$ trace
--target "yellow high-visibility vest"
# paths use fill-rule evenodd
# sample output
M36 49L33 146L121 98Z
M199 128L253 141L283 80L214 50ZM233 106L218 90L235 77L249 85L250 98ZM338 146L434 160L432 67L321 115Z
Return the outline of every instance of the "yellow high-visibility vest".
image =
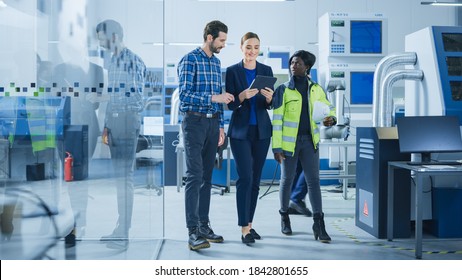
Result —
M274 93L273 102L274 109L272 125L273 123L272 146L273 152L283 152L285 155L292 156L295 150L296 142L302 107L302 96L295 88L291 82L288 82L279 86ZM335 107L329 102L325 93L321 86L309 80L308 90L309 94L308 98L309 102L309 108L311 133L314 147L316 148L320 140L319 128L312 115L313 109L313 104L318 101L324 103L329 106L330 111L328 116L335 116L336 112Z

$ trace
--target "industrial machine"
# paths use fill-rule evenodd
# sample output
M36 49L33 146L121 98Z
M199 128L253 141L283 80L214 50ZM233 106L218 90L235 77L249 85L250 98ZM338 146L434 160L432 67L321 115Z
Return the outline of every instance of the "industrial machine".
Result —
M346 141L351 129L363 126L370 128L373 98L373 84L375 68L380 60L387 55L388 19L381 13L368 14L340 13L326 13L318 19L319 30L318 34L319 50L318 70L319 76L318 83L327 91L329 99L335 106L337 110L337 126L330 128L321 128L321 139L341 139ZM326 156L329 160L329 167L334 168L341 166L342 158L341 152L335 148L329 148ZM355 158L356 150L351 148L349 158ZM351 132L355 135L356 131Z
M435 26L422 29L406 36L405 43L406 52L415 52L418 58L414 66L408 66L408 68L423 70L425 77L421 83L417 83L408 81L405 84L405 116L412 116L441 115L458 116L462 125L462 27L452 27Z
M405 116L457 116L462 126L462 26L432 26L420 30L406 36L405 41L406 52L416 52L417 60L414 66L410 65L406 68L422 70L424 74L422 82L417 83L409 81L405 81ZM447 193L452 192L452 197L459 197L459 201L453 201L451 203L462 204L462 191L453 188L462 185L462 178L437 176L429 179L423 189L433 190L426 192L423 197L425 204L423 218L432 221L434 233L443 237L448 236L455 237L451 233L443 234L445 230L436 226L444 220L449 224L460 224L459 231L462 226L462 218L458 215L446 215L443 208L432 208L432 206L446 204L447 208L451 208L449 201L443 202L434 200L440 197L448 197ZM435 161L440 160L457 160L462 159L462 152L457 153L431 153L431 159ZM412 154L412 158L417 161L421 160L420 154Z
M333 81L344 84L344 89L345 101L352 114L369 114L371 110L374 72L378 62L387 54L388 22L384 15L379 13L371 14L331 13L325 13L319 20L319 84L326 88ZM350 120L353 122L360 119L355 116Z
M66 126L70 125L70 119L71 115L70 106L70 97L58 97L4 96L0 98L0 120L2 135L3 138L9 141L8 159L9 173L6 177L13 179L22 179L27 177L23 166L27 166L32 179L43 179L42 175L36 176L35 172L45 173L49 174L53 173L55 168L52 163L45 167L42 163L48 162L53 163L58 157L56 150L63 142Z
M37 135L45 134L47 128L48 129L58 138L62 138L64 133L64 126L70 124L70 97L32 97L20 96L16 97L6 96L0 97L1 115L0 120L2 124L2 133L4 137L10 134L14 135L15 140L29 139ZM46 129L42 130L38 130L34 128L34 122L41 119L44 119L49 116L52 120L48 120Z
M405 52L400 54L392 54L382 59L378 64L374 75L373 112L372 111L373 127L358 128L357 137L357 167L362 170L373 168L367 172L368 176L357 175L357 190L356 225L380 239L385 237L386 224L387 174L383 174L382 169L386 168L389 161L421 161L421 153L405 153L399 146L397 133L388 134L388 141L381 137L383 130L397 130L393 125L397 116L392 115L398 112L394 107L391 87L396 81L403 80L405 85L404 100L404 109L399 112L405 116L457 116L460 125L462 121L462 27L453 27L434 26L425 28L406 36L405 43ZM436 235L454 237L439 226L443 224L462 224L459 215L449 215L444 208L450 208L449 201L442 203L438 200L449 195L445 193L451 191L453 197L462 197L454 193L456 187L462 185L462 178L451 176L434 176L424 181L424 191L422 199L424 205L423 220L429 220ZM399 193L400 197L395 197L394 213L398 213L392 219L399 224L394 224L394 236L404 237L409 234L411 226L408 221L415 218L415 201L410 197L415 197L414 183L408 179L413 175L408 173L396 174L394 186L402 185ZM462 153L430 153L423 151L427 162L442 160L457 160L462 158ZM436 205L446 205L446 207L431 208ZM441 220L454 219L442 224ZM461 204L460 198L458 202L451 203ZM415 139L417 145L420 139ZM385 141L389 146L385 148Z

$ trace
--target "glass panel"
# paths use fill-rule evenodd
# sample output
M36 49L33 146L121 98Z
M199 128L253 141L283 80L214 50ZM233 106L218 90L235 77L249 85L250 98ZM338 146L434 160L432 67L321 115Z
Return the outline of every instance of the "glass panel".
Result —
M0 119L2 136L0 140L0 173L2 197L14 197L1 206L16 212L19 204L29 205L27 194L8 195L6 190L21 189L43 199L47 207L64 219L58 222L58 232L50 233L63 237L73 229L80 248L94 248L99 252L122 252L130 246L144 248L137 253L136 259L151 259L159 249L161 242L151 242L163 238L163 29L163 1L140 0L134 5L128 0L75 1L71 0L38 0L34 1L11 1L3 8L0 23L0 38L7 38L0 46ZM95 258L95 254L84 256L89 250L81 249L79 255L51 256L56 258L73 257L81 259ZM140 11L150 11L150 17L139 17ZM28 227L21 227L23 233L11 232L22 236ZM25 254L22 258L37 257ZM24 219L26 215L13 215Z

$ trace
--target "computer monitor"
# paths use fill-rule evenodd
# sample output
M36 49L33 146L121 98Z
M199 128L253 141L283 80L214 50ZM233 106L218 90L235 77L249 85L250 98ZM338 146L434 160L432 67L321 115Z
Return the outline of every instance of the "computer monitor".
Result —
M418 153L422 155L421 163L431 163L431 153L458 152L462 151L462 141L461 132L459 124L459 120L457 116L405 116L396 119L398 132L400 152L405 153Z

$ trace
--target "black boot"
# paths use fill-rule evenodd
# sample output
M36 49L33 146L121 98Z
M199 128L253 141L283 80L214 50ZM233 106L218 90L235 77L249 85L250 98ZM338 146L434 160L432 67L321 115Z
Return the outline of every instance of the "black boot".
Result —
M307 207L304 201L303 200L299 201L294 201L290 200L289 205L289 213L292 214L293 212L297 212L294 214L300 214L304 215L308 217L312 217L312 213ZM293 211L290 211L291 210Z
M190 227L192 228L188 228L188 233L189 237L188 242L188 246L191 250L195 251L201 249L209 248L210 246L209 242L203 237L199 234L198 229L197 227Z
M324 214L322 213L314 213L313 218L314 222L313 227L312 227L315 240L318 240L318 237L321 242L326 243L330 242L331 240L330 236L326 233L325 227L324 218L323 220Z
M291 226L288 211L284 212L283 213L280 209L279 212L281 216L281 231L283 234L290 235L292 234Z
M200 225L197 233L204 238L209 242L216 243L222 243L224 240L225 239L221 236L214 233L209 224L209 222L200 222Z

